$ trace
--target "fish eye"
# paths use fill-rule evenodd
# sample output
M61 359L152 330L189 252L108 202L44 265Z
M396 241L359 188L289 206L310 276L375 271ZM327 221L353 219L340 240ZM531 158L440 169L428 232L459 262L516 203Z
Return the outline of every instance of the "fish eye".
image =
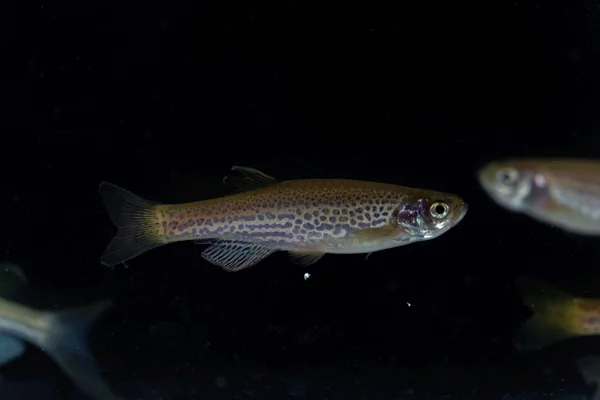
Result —
M432 203L429 209L431 215L435 218L439 219L443 218L447 216L449 212L449 207L446 203L442 202L436 202Z
M497 181L505 185L512 185L516 183L518 179L519 175L518 171L516 169L512 168L507 168L497 171L496 176Z

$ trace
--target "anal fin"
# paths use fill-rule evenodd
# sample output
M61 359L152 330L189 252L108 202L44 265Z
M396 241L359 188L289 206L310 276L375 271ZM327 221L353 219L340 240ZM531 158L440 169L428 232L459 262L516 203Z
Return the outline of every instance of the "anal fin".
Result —
M326 254L321 252L297 251L290 251L289 254L293 261L297 264L301 266L308 266L315 263L323 257Z
M13 361L20 357L25 351L26 347L25 343L21 340L13 336L2 334L0 334L0 367Z
M234 241L227 241L219 241L205 249L202 253L202 257L209 262L218 266L229 272L235 272L253 266L267 257L276 251L276 249L258 244Z

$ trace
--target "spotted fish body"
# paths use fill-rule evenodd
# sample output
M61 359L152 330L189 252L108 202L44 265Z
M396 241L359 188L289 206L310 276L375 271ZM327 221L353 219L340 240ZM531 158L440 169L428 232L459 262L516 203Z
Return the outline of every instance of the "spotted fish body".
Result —
M172 206L166 206L158 211L162 218L163 235L170 241L198 239L210 237L273 245L283 250L300 249L316 249L336 253L356 253L356 244L349 240L351 234L361 229L386 227L394 210L405 196L396 186L353 181L299 180L279 183L253 192L239 194L222 199Z
M573 159L515 159L490 163L479 171L479 181L488 194L499 204L510 210L523 213L543 222L549 223L571 232L589 235L600 235L600 162L595 160Z
M238 270L253 265L275 251L289 251L301 264L309 264L318 260L324 253L369 253L439 236L460 221L466 212L466 204L455 195L388 184L348 180L306 180L280 181L253 169L237 167L244 178L226 178L226 183L246 191L220 198L175 205L149 203L118 187L105 183L100 187L109 211L119 229L132 230L123 224L123 203L134 207L128 211L145 231L136 230L138 237L146 241L146 245L140 247L140 241L132 237L136 232L124 232L135 252L117 237L109 246L103 258L105 264L113 265L152 247L172 242L194 240L201 241L218 240L202 253L204 258L228 270ZM438 204L444 217L430 221L428 207ZM114 198L122 200L116 208Z

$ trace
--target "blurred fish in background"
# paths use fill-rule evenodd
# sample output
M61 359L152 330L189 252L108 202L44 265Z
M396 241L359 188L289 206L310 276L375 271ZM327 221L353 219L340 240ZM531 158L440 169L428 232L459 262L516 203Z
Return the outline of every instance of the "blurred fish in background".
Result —
M87 306L71 309L55 311L36 310L10 299L17 297L27 283L27 278L20 267L11 263L0 263L0 368L21 356L25 351L25 341L33 344L48 354L79 389L91 398L98 400L124 400L114 394L103 379L88 346L86 335L89 328L97 318L111 305L111 301L99 301Z
M496 203L512 211L523 213L540 221L553 225L570 232L586 235L600 235L600 161L588 159L534 159L512 159L491 162L479 170L478 177L481 186Z
M515 284L522 296L524 303L529 307L533 314L531 318L525 322L515 339L515 346L522 350L528 350L539 349L563 340L580 336L600 335L600 299L576 297L568 294L548 283L539 281L522 275Z

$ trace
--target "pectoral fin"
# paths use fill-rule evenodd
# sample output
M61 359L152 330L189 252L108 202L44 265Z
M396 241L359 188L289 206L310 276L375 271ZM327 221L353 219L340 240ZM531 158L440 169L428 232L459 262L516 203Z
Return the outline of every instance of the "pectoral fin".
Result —
M370 242L375 241L386 238L392 235L397 232L397 228L390 225L376 228L367 228L359 230L353 233L352 236L356 239L362 242Z
M211 263L219 266L225 270L231 272L238 271L253 266L276 251L275 249L256 244L243 242L231 241L219 241L206 249L202 253L202 257Z
M297 264L301 266L308 266L315 263L323 257L325 253L318 252L296 251L290 251L289 254L293 261Z
M25 343L21 340L13 336L8 335L0 334L0 367L11 362L16 359L20 357L25 351L26 347Z

